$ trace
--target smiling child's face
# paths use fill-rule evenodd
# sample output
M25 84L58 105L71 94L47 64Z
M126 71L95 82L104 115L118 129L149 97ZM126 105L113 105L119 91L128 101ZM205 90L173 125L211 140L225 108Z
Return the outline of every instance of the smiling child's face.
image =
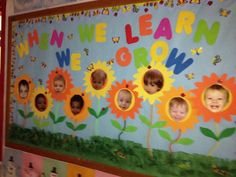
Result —
M205 104L206 108L212 112L219 112L223 110L225 106L227 101L227 97L225 93L226 92L224 92L217 90L208 90L207 92L206 90L205 100Z

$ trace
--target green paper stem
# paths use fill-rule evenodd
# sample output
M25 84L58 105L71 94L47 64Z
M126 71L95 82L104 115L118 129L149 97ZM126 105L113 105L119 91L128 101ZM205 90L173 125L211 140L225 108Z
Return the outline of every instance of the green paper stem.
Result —
M60 108L60 104L58 104L60 103L56 104L55 111L55 117L57 118L58 117L58 113ZM52 126L53 132L55 132L55 127L54 123L52 124L53 128Z
M178 130L178 134L176 138L177 139L175 139L172 141L170 141L169 147L169 151L172 155L173 149L173 144L175 144L180 138L182 133L180 129Z
M22 126L24 129L27 123L27 120L24 116L22 123ZM24 114L26 117L27 113L27 107L28 106L24 105Z
M213 153L217 150L220 145L220 141L216 141L216 142L210 149L207 154L208 156L212 156ZM215 122L214 121L214 126L216 131L215 132L216 136L218 137L220 134L219 124Z
M126 120L124 120L124 125L121 132L120 132L118 136L118 140L122 139L120 138L121 136L124 132L126 128Z
M94 126L95 130L94 129L95 133L96 136L99 135L99 119L96 118L95 121L95 128ZM101 108L100 107L100 99L98 99L97 104L97 112L99 112Z
M146 140L148 152L152 160L153 158L153 154L151 144L151 140L152 128L151 128L153 120L153 105L151 105L150 110L150 127L148 128L147 135L147 142Z

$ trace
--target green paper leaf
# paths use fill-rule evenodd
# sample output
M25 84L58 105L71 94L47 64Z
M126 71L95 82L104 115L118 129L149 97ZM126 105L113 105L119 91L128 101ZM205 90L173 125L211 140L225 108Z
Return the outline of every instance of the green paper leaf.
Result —
M122 126L120 125L118 121L112 120L111 121L111 122L113 126L121 131L122 131Z
M40 125L40 121L37 119L33 119L33 123L39 128L41 128Z
M98 116L98 118L104 115L108 112L108 107L104 108L102 108Z
M29 112L26 117L27 118L33 117L34 113L33 112Z
M176 142L173 144L178 144L189 145L193 144L194 141L192 139L188 138L181 138Z
M75 129L75 131L79 131L78 130L80 131L86 128L87 125L85 124L82 124L78 125Z
M150 127L152 128L161 128L165 126L166 125L166 121L159 121L157 122Z
M235 131L235 128L233 127L231 128L227 128L223 130L220 134L219 139L221 139L229 137L233 135Z
M66 122L67 127L73 130L74 130L74 125L70 122Z
M59 123L64 121L66 118L65 116L60 116L55 122L55 123Z
M202 133L203 134L206 136L216 140L217 142L219 139L215 134L214 132L207 128L201 127L200 126L200 130Z
M96 111L92 108L88 108L89 113L95 117L98 118Z
M40 126L40 128L46 127L50 125L50 122L48 121L44 122L42 122Z
M140 120L149 127L151 128L152 124L151 126L150 120L143 115L139 115Z
M25 115L23 110L19 109L18 110L18 111L21 116L21 117L25 118Z
M53 123L57 123L55 121L56 118L54 113L50 111L49 114L50 117L53 121Z
M137 127L133 126L127 126L124 131L127 132L135 132L137 129Z
M159 133L161 137L167 140L168 141L172 141L172 139L169 133L163 130L158 130Z

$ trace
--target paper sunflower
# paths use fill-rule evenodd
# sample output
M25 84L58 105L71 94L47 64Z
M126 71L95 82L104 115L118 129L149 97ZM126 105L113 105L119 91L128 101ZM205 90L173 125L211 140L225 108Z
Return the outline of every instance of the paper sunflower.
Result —
M47 118L49 113L51 110L53 106L53 101L51 97L51 94L48 89L46 89L43 87L38 87L37 89L36 87L32 95L31 100L31 108L35 115L39 118ZM38 106L38 102L37 102L40 98L41 97L46 104L42 109Z
M235 107L236 103L236 95L235 91L236 89L235 78L233 77L227 79L227 74L223 74L222 76L217 76L216 73L212 73L210 77L204 76L202 78L203 82L196 82L195 84L197 88L191 91L194 93L194 102L193 100L194 106L198 108L198 116L203 115L203 118L204 122L209 122L207 121L213 120L218 123L223 119L227 120L228 121L232 121L232 115L236 115L236 111ZM206 89L214 84L218 84L223 86L229 93L229 100L227 104L223 110L219 112L212 112L205 107L204 102L204 93Z
M194 109L193 108L191 100L192 100L191 92L187 92L182 88L176 88L172 87L172 89L167 92L164 92L163 96L161 97L160 98L160 102L162 103L157 105L158 111L156 112L160 115L160 119L165 121L167 122L166 126L170 126L174 131L179 130L181 130L181 132L185 132L187 128L192 129L197 122L198 124L198 120L196 116L196 110ZM169 112L169 104L171 100L171 99L175 98L178 97L182 98L186 102L188 106L188 110L187 114L183 120L179 121L174 120L171 116Z
M138 113L141 106L142 99L140 98L138 98L138 93L135 91L134 90L137 86L132 83L132 81L129 81L123 80L122 83L116 82L114 86L113 84L112 87L110 91L109 92L109 98L107 98L108 103L109 101L109 106L111 109L111 113L116 114L117 118L122 117L124 121L125 120L129 117L132 119L134 119L135 113ZM130 92L132 96L132 101L128 109L126 110L121 110L118 105L117 100L118 94L120 90L126 90Z
M173 79L169 77L172 75L172 71L168 71L166 67L160 63L150 62L152 63L148 66L147 67L143 66L139 68L137 73L134 76L135 79L134 84L136 84L138 87L134 90L138 92L139 96L143 97L144 100L148 100L150 104L152 104L157 100L159 100L159 97L162 96L164 91L168 91L171 87L173 80ZM146 72L150 71L151 70L157 70L162 74L164 82L162 87L161 90L153 94L151 94L147 93L144 89L144 83L143 79Z
M70 74L65 70L61 68L56 68L55 70L51 71L51 73L49 75L49 80L47 82L47 87L51 93L52 94L52 98L58 101L62 101L65 100L66 96L71 93L70 92L70 91L73 87L72 80ZM55 91L54 84L55 83L58 76L62 77L60 78L59 79L63 81L64 87L63 91L59 92Z
M91 103L92 104L88 94L81 90L83 89L80 88L76 88L72 89L70 94L66 97L64 108L64 113L65 111L66 116L73 120L77 122L81 122L85 120L88 116L89 115L88 108L91 107ZM79 113L74 115L71 109L71 100L75 95L79 95L82 99L83 101L83 105Z
M35 87L33 82L31 78L28 75L24 74L25 75L21 75L21 76L16 78L14 85L14 93L18 102L21 104L22 104L26 105L29 101L33 91L34 87ZM21 85L27 89L28 94L24 97L20 96L20 85Z
M89 67L87 68L88 70L89 71L85 72L85 78L84 78L86 90L87 92L92 94L92 96L96 96L97 98L104 97L109 89L111 88L112 83L115 79L114 75L114 71L112 70L110 65L109 65L105 62L97 61L97 63L91 63ZM96 89L92 84L92 74L97 71L100 71L104 73L106 76L104 84L102 88Z

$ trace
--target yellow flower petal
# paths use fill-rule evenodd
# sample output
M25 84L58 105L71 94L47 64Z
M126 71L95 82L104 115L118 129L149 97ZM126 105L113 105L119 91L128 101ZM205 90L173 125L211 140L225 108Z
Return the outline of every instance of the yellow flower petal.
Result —
M166 67L160 63L157 63L153 62L147 67L143 66L139 68L138 67L138 71L134 76L135 79L134 84L136 84L138 87L134 90L138 92L139 96L143 97L144 101L147 100L148 100L150 104L152 104L162 96L164 91L168 91L171 88L173 80L174 79L170 78L172 74L172 71L168 71ZM143 85L144 85L143 80L143 78L146 72L150 70L150 69L155 70L157 70L162 73L163 79L164 77L164 82L163 86L160 91L157 92L153 94L150 94L145 91Z
M163 120L167 122L167 125L165 126L170 126L174 131L179 130L180 130L185 133L186 129L192 129L197 122L198 124L198 120L196 116L196 110L193 108L191 100L192 100L191 92L187 92L182 88L176 88L172 87L172 89L167 92L164 92L163 96L159 98L161 99L160 100L161 104L158 104L157 107L158 109L157 114L161 115L160 116L160 120ZM170 115L169 112L169 103L172 98L176 98L174 97L180 97L184 99L188 105L188 112L186 116L183 120L179 121L174 120Z

